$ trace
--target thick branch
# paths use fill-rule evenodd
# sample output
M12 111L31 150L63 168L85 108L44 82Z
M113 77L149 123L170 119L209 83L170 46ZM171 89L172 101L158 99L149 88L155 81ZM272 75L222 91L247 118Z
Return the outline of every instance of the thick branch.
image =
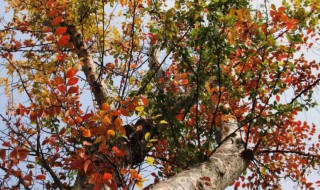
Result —
M209 159L209 160L199 165L193 167L189 170L184 171L163 182L162 181L149 189L156 190L185 190L208 189L215 189L217 190L224 189L228 186L240 176L245 171L249 164L251 160L247 160L243 155L244 151L243 144L239 133L238 131L236 137L226 140L217 150ZM234 132L237 128L236 122L230 122L227 124L225 124L224 128L227 132L223 134L222 138L226 137L230 134Z
M100 107L103 103L105 103L108 97L107 94L107 88L103 80L99 80L99 76L97 72L96 71L96 67L94 62L91 56L90 52L85 45L83 41L81 33L80 33L76 30L75 26L68 26L68 32L70 35L71 41L73 42L75 49L75 53L76 53L78 57L83 63L82 69L86 77L87 81L91 87L94 97Z

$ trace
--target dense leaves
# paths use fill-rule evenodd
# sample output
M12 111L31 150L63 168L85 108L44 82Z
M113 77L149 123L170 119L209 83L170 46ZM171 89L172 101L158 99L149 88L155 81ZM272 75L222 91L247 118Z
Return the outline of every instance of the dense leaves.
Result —
M31 189L44 186L48 189L67 189L80 182L86 188L100 189L104 187L130 189L142 187L146 179L156 183L209 158L226 139L221 139L220 133L229 129L223 124L231 119L236 121L238 126L237 132L241 132L244 148L251 153L248 158L251 163L247 172L234 183L234 188L254 189L258 186L267 189L277 189L283 178L297 181L301 188L313 189L320 184L309 182L307 176L310 171L319 170L319 139L316 125L297 119L298 113L317 106L313 94L320 80L318 57L308 57L307 52L314 51L319 42L318 26L320 11L320 4L317 0L284 1L275 5L270 2L238 0L188 1L128 0L112 1L8 0L8 9L13 18L1 18L0 41L1 73L0 84L8 102L7 109L0 112L3 121L0 125L1 136L0 153L0 189Z

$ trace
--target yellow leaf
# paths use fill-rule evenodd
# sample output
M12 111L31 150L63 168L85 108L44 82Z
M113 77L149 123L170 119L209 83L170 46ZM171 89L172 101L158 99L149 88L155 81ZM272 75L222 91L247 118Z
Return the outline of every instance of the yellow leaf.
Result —
M168 122L164 120L162 120L161 119L160 124L168 124Z
M154 158L152 157L146 157L145 161L150 165L153 166L154 164Z
M136 110L140 112L144 110L144 107L143 106L139 106L135 108Z
M139 189L142 189L143 188L143 184L146 180L147 181L149 180L147 179L144 178L144 179L137 181L137 183L136 184Z
M113 130L109 130L108 129L107 134L111 136L115 136L115 131Z
M145 140L148 141L151 135L148 131L145 135Z

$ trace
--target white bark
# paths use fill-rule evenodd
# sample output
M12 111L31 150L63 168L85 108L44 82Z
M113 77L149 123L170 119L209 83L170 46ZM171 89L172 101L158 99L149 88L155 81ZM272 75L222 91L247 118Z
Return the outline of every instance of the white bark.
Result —
M237 132L235 137L229 139L224 142L210 158L209 160L199 165L193 167L189 170L186 170L178 174L167 180L154 185L154 186L149 189L156 190L186 190L211 189L220 190L224 189L237 179L244 172L248 166L250 161L246 160L242 155L243 150L243 144L239 132ZM233 121L228 122L230 123L226 123L223 130L228 132L222 134L222 139L223 139L233 132L237 130L237 124Z

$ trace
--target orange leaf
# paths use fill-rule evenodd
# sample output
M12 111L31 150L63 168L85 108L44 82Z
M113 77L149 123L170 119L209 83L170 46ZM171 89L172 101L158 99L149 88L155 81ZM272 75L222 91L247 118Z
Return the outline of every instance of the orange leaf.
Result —
M75 76L77 72L77 70L73 68L72 68L67 71L66 76L67 78L71 78Z
M60 35L64 34L67 30L67 27L60 27L56 29L55 33L56 35Z
M67 85L71 85L69 86L76 84L78 82L78 78L74 77L73 77L68 80Z
M143 103L145 106L146 107L148 107L149 103L149 101L146 97L142 96L141 95L141 99Z
M122 119L118 117L118 119L117 117L114 121L115 126L119 126L123 124L123 123Z
M276 99L279 103L280 99L280 96L278 95L276 95Z
M46 26L44 26L41 31L44 33L47 33L52 31L52 29L50 27Z
M102 178L103 181L111 180L112 179L112 175L109 173L104 173L103 177Z
M181 81L182 86L183 85L187 85L189 83L188 79L184 79L182 80Z
M106 111L110 111L109 110L110 107L108 103L103 103L101 107L102 109L102 110Z
M49 41L54 41L55 39L55 38L51 33L50 35L46 36L46 40Z
M56 85L60 85L64 83L64 79L62 77L58 76L54 78L55 83Z
M86 137L90 138L91 136L91 131L89 129L85 129L82 131L82 135L85 137Z
M130 115L129 111L123 108L120 108L119 110L123 116L130 116Z
M120 0L121 6L123 7L127 2L127 0Z
M36 177L37 180L42 180L46 179L46 176L42 174L38 175Z
M127 173L127 169L126 168L122 168L121 170L121 174L125 175Z
M111 122L109 117L107 116L104 117L102 122L105 124L110 124Z
M111 136L115 136L115 131L113 130L109 130L108 129L107 134Z
M59 45L57 46L62 46L67 44L70 38L70 36L68 35L64 35L66 36L61 36L59 39L57 44Z
M117 110L115 110L111 112L111 115L116 116L120 116L121 114L121 112Z
M116 127L117 131L119 131L122 135L126 135L126 131L124 127L125 126L120 125Z
M51 23L52 26L55 26L61 23L63 19L61 18L63 17L56 17L56 19L55 17Z

